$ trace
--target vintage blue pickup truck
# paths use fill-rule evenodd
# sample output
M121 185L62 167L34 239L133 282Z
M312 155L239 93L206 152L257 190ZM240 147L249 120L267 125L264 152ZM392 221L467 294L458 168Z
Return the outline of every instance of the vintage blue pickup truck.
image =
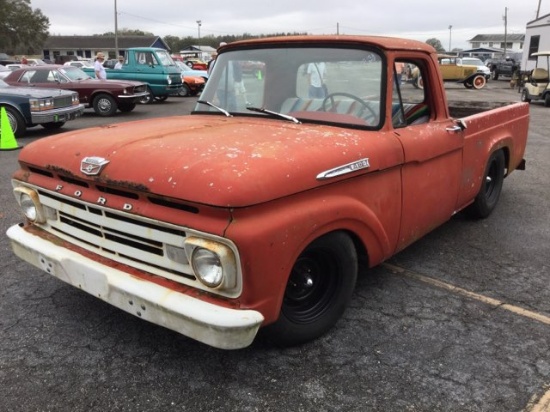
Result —
M167 99L171 95L177 95L183 86L180 69L176 65L166 50L158 48L141 47L139 48L130 48L126 50L125 59L121 69L112 69L106 68L107 75L107 79L128 80L138 81L147 83L148 87L149 95L142 98L141 103L149 103L153 101L162 101ZM83 68L84 71L94 78L94 68Z

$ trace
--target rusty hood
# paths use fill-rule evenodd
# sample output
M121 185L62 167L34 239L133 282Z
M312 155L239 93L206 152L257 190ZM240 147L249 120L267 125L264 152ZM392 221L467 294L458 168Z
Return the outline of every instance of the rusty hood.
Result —
M293 124L285 121L261 118L241 117L230 118L206 115L186 115L116 124L65 133L37 141L23 149L20 155L20 162L82 179L99 181L104 184L115 187L133 188L167 197L216 206L241 207L260 203L310 189L342 179L391 167L403 161L402 148L393 133L359 130L312 124ZM369 159L369 167L346 175L326 180L316 179L320 173L365 158ZM103 158L109 162L98 176L88 176L81 172L82 160L87 157Z

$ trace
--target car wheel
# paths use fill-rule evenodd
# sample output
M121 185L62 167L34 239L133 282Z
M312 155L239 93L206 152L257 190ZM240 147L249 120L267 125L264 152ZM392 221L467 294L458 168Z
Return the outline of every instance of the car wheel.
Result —
M504 178L505 162L504 152L502 150L498 150L491 155L487 163L481 188L473 203L467 208L467 211L470 216L477 218L486 218L493 212L498 202L502 188Z
M186 65L191 68L193 68L193 63L191 62L186 62Z
M15 137L21 137L25 132L27 127L23 117L21 115L17 110L9 106L5 106L6 114Z
M166 100L167 100L168 96L169 95L163 95L161 96L155 96L154 99L156 102L162 102Z
M187 97L191 95L191 91L188 85L184 84L183 83L183 87L179 90L178 95L178 96L183 97Z
M93 107L95 112L100 116L106 117L111 116L115 114L117 110L117 104L114 98L107 94L102 93L96 96L93 101Z
M544 101L545 107L550 107L550 93L546 93Z
M498 74L496 70L492 70L491 73L491 80L496 80L494 81L498 80L499 75Z
M131 104L125 103L127 104L123 104L119 105L119 110L124 113L133 111L136 106L136 103L129 103Z
M41 126L46 129L49 130L55 130L61 128L66 123L64 122L50 122L48 123L43 123Z
M147 91L149 94L145 96L139 98L138 103L143 104L151 104L154 100L154 96L149 86L147 86Z
M482 88L486 85L486 80L484 76L482 75L478 75L473 78L472 83L474 89L478 90Z
M521 101L524 102L528 102L528 104L531 100L529 96L529 94L528 90L524 88L522 91L521 96Z
M322 335L332 328L343 313L348 304L354 289L357 277L358 265L357 253L352 239L343 232L334 232L316 239L303 251L294 264L287 283L278 320L265 328L263 332L272 343L282 346L289 346L304 343Z

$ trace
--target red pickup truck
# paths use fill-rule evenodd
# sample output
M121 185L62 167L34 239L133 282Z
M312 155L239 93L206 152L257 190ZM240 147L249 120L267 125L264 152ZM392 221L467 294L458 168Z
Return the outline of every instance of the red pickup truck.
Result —
M504 178L517 169L523 169L529 119L529 104L520 102L495 107L448 106L435 50L427 44L404 39L352 36L298 36L241 41L224 46L192 115L132 122L65 133L31 143L21 150L18 169L13 176L14 192L26 221L7 230L16 255L58 278L136 316L218 348L233 349L245 347L253 341L260 327L276 345L293 345L312 340L327 332L340 318L353 294L360 259L373 268L463 210L478 218L486 218L496 207ZM418 68L424 81L422 90L401 81L397 65ZM261 62L262 76L240 70L248 62Z

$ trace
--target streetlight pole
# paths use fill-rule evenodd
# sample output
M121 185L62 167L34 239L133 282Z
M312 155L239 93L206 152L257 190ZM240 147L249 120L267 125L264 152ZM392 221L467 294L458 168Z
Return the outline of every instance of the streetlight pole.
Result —
M450 54L451 50L451 45L452 29L452 25L449 25L448 30L449 28L449 44L448 51Z
M114 0L114 19L115 27L114 31L115 41L115 58L118 58L119 54L118 41L118 31L117 12L117 0Z
M200 30L202 22L201 20L197 20L196 22L198 26L198 43L200 43Z

